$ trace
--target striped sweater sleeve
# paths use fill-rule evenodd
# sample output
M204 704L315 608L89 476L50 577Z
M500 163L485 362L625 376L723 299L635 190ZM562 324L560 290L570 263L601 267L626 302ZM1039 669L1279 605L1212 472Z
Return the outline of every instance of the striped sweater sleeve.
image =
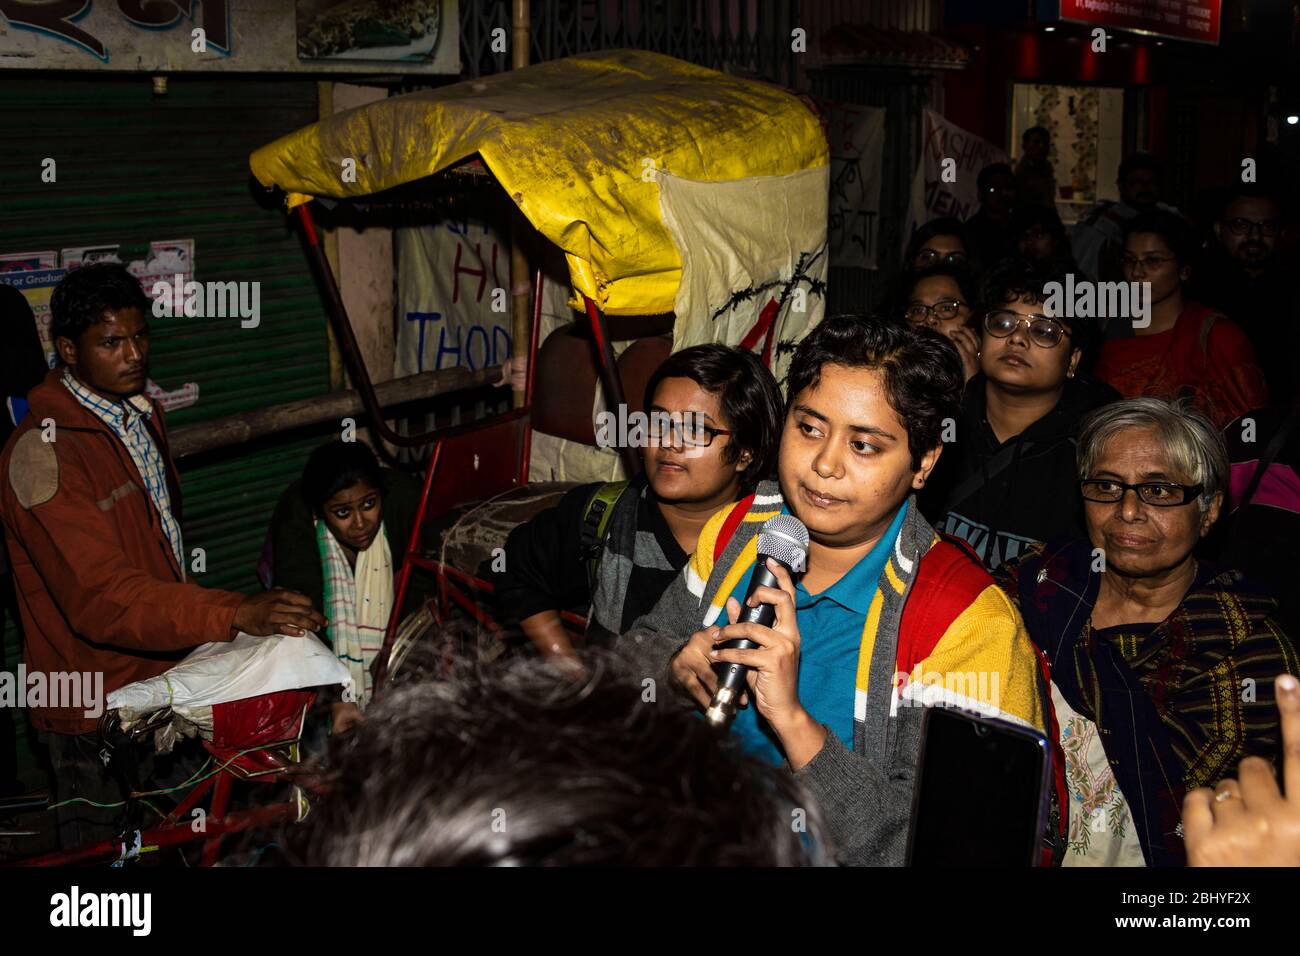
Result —
M914 664L898 694L902 703L930 706L941 703L1045 732L1047 719L1039 685L1040 675L1036 653L1018 611L1001 589L991 583L955 618L929 652Z
M670 660L685 644L693 634L704 626L702 604L705 587L713 571L715 549L719 534L727 517L738 504L722 510L709 519L699 537L696 548L688 562L651 611L637 620L617 644L622 656L639 675L660 681L668 677Z

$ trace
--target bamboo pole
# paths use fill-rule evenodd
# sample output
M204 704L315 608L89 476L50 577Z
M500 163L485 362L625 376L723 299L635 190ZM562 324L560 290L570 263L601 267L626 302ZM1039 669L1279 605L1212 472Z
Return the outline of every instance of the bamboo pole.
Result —
M531 339L531 318L529 304L529 265L520 240L525 226L520 212L512 216L511 253L512 357L527 356L527 344ZM516 69L527 67L530 61L530 19L529 0L512 0L512 15L511 68ZM522 407L526 401L524 388L513 390L513 407Z
M172 458L178 459L219 448L242 443L302 427L320 424L365 412L360 392L349 390L334 392L308 399L282 404L175 429L169 435ZM502 374L502 366L493 366L474 371L459 366L426 372L380 383L373 388L380 407L388 408L442 394L494 385Z

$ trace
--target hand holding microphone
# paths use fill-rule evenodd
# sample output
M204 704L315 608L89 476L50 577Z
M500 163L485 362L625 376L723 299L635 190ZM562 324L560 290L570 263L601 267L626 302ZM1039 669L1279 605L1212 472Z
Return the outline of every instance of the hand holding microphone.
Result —
M790 573L805 569L809 534L802 522L790 515L778 515L765 522L758 539L758 557L746 591L744 603L728 607L733 622L715 639L716 645L711 656L716 662L717 686L705 714L707 720L716 726L726 726L734 716L750 670L762 658L767 658L790 678L785 689L796 703L799 638L792 595L782 590L780 577L790 586ZM767 565L770 558L783 570L775 572ZM748 605L751 597L759 599L754 606Z

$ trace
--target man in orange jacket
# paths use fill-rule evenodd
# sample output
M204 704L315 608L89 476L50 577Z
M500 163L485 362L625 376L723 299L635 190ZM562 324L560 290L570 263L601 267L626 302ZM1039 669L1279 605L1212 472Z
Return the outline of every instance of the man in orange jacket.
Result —
M136 279L118 264L96 264L71 272L52 293L52 335L61 362L28 395L29 413L0 453L0 506L23 626L27 684L36 679L46 688L96 687L93 701L67 694L28 699L33 724L49 743L56 803L83 798L58 810L60 841L65 847L112 836L117 809L92 804L119 804L125 798L100 761L95 721L112 689L164 672L189 649L208 642L230 640L241 630L255 635L298 634L326 623L305 596L279 589L252 596L206 588L186 580L186 556L181 539L179 482L169 453L162 409L143 393L147 377L149 303Z

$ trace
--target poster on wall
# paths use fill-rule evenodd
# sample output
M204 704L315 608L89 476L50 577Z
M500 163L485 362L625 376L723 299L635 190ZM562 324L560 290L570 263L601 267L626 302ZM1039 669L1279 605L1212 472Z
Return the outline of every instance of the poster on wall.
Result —
M65 275L65 270L57 267L57 253L52 252L44 253L25 253L0 255L0 281L18 289L31 307L36 324L41 347L48 368L53 368L56 363L55 351L50 333L50 297L54 288Z
M1220 41L1222 0L1040 0L1038 20L1060 20L1217 45Z
M831 163L831 177L828 237L831 266L877 269L877 243L885 128L885 109L846 103L824 102L823 106Z
M394 373L398 377L458 366L476 370L503 363L510 355L509 247L497 230L485 221L470 219L427 225L402 227L395 230L398 283L398 323Z
M123 244L66 247L58 251L8 253L0 254L0 281L18 287L32 308L47 366L53 368L57 361L50 329L50 297L56 285L72 270L91 264L108 262L125 264L127 270L139 280L146 295L152 299L156 283L166 282L171 289L178 283L183 287L193 277L194 239L175 239L151 241L147 247L139 247L140 258L130 258L132 246L126 245L127 262L123 262ZM199 397L199 383L189 382L169 391L150 378L144 390L168 412L195 404Z
M59 253L53 250L11 253L0 254L0 274L5 273L57 268L59 264Z
M904 249L917 228L932 219L940 217L952 217L964 221L978 210L977 176L980 170L989 164L1010 162L1008 155L993 144L949 122L936 112L926 109L924 113L921 158L913 180L907 227L903 231Z
M181 287L192 278L194 258L194 239L189 239L152 240L146 247L138 244L124 248L122 244L103 244L94 246L66 247L60 250L58 264L65 270L72 270L87 265L106 262L123 264L131 274L139 280L146 295L152 299L158 283L166 283L169 288Z
M387 73L459 74L458 0L207 0L0 0L0 69L113 70L162 73L198 71L374 73L378 62Z
M390 61L425 63L435 58L442 24L442 0L296 0L297 55L304 60L316 59Z

